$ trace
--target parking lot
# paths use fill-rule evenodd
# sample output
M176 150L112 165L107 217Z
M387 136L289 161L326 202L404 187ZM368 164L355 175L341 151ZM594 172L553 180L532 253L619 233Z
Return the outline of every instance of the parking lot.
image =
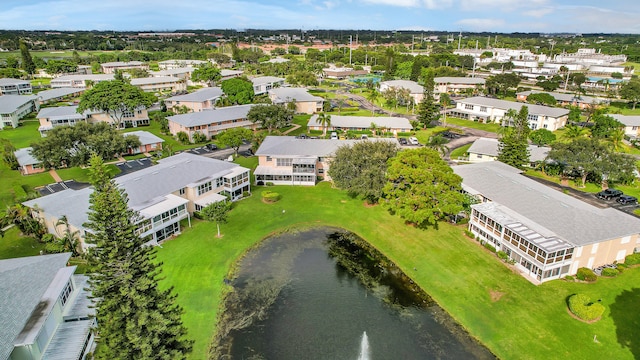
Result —
M37 189L41 196L45 196L68 189L80 190L91 185L87 183L77 182L73 180L68 180L62 182L54 183L47 185Z
M131 160L114 164L122 171L115 177L119 177L139 170L143 169L152 165L152 162L150 158L141 158L143 159Z

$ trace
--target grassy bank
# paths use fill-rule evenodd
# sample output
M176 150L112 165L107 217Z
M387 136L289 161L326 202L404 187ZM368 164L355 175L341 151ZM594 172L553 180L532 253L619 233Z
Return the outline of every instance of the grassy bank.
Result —
M441 223L440 229L421 230L407 225L398 217L389 215L381 206L365 207L361 200L352 199L345 193L324 183L312 188L279 186L271 189L282 194L282 200L274 204L261 203L259 194L262 188L253 189L255 196L240 202L230 214L229 222L220 226L225 237L215 238L215 225L199 221L191 228L186 228L181 236L165 243L158 253L158 259L164 262L164 286L174 286L179 295L178 300L185 310L184 320L195 343L192 359L204 359L213 331L223 288L223 279L242 253L270 234L297 226L338 226L354 232L369 242L403 269L447 311L500 358L537 359L546 358L591 359L609 358L632 359L640 344L631 335L640 320L633 306L623 306L635 298L629 296L640 280L640 269L628 270L615 279L599 279L594 285L557 281L535 286L503 264L493 255L462 235L464 228ZM577 292L585 293L593 299L601 299L607 310L602 320L593 324L585 324L574 319L566 312L566 297ZM625 348L620 345L628 334L629 343Z

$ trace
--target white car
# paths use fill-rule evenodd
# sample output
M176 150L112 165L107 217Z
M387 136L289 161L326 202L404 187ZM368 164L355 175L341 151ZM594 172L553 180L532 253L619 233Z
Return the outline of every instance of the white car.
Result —
M332 140L338 140L338 137L336 132L332 132L330 138Z
M410 137L409 139L409 143L412 145L420 145L420 144L417 138L415 137Z

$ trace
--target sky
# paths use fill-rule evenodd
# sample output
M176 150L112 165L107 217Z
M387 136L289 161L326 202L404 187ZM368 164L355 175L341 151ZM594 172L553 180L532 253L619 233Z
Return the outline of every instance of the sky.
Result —
M0 30L85 30L172 31L178 29L296 29L308 30L331 29L358 30L400 30L470 32L491 32L510 33L514 32L571 33L625 33L640 34L640 2L634 0L398 0L190 0L0 0Z

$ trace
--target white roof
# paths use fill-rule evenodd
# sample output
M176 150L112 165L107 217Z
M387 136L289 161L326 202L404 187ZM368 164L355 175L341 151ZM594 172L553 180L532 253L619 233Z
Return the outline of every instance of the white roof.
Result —
M256 77L251 79L251 81L254 85L255 86L263 84L275 83L280 82L284 82L284 78L269 76L262 76L260 77Z
M640 116L636 115L632 116L628 115L614 114L606 114L606 115L611 117L628 127L639 126L640 126Z
M141 145L147 145L161 143L165 141L161 138L147 131L133 131L131 132L125 133L122 135L127 136L136 136L140 139Z
M505 110L509 110L512 109L518 111L524 106L528 106L528 113L531 115L540 115L558 118L568 114L570 110L565 109L532 104L525 104L520 102L516 102L479 96L478 97L474 97L458 100L458 103L468 104L492 107Z
M485 79L483 78L460 77L437 77L433 79L436 84L440 83L457 84L472 85L485 84Z
M214 124L230 120L235 120L246 119L247 115L253 104L246 105L241 105L218 108L210 110L170 116L167 119L172 122L180 124L184 126L189 127Z
M499 140L491 138L477 138L472 144L468 151L470 153L485 155L496 157L499 155ZM537 162L545 160L546 157L551 149L550 147L531 145L531 143L528 147L531 162Z
M39 164L40 162L39 160L35 159L31 153L32 149L32 147L28 147L26 148L19 149L14 152L14 153L17 159L18 163L21 167L29 165Z
M137 86L142 85L160 84L165 83L176 83L183 82L183 80L175 77L165 76L158 76L160 77L137 78L131 79L131 85Z
M73 88L62 87L58 88L47 90L42 91L36 94L40 101L47 101L49 100L67 96L72 94L79 93L83 92L83 89Z
M30 82L26 80L17 79L11 78L1 78L0 81L0 86L1 86L11 85L30 84Z
M139 61L130 61L128 62L110 62L102 63L101 66L110 67L119 67L136 66L140 66L144 64L143 62Z
M362 141L389 141L398 144L396 138L371 138L367 140L339 140L317 139L298 139L292 136L267 136L262 143L256 152L256 156L277 156L293 158L309 158L328 157L332 156L339 147L344 146L351 146L356 143ZM261 171L272 171L261 168ZM273 172L265 172L268 174L273 174Z
M197 102L202 102L215 99L221 97L223 94L221 87L207 87L198 90L192 93L170 97L164 100L167 101L174 101Z
M33 95L4 95L0 97L0 114L10 114L14 112L22 106L29 102L33 101L37 98Z
M380 83L380 87L384 87L382 86L408 89L411 94L422 94L424 91L424 87L420 85L416 82L408 80L392 80L388 81L384 81Z
M356 116L349 116L331 115L331 127L348 128L369 128L373 122L379 129L383 127L393 129L413 129L408 119L400 117L378 117ZM308 126L322 126L317 120L319 116L316 114L311 117L308 123Z
M165 212L184 204L190 202L186 199L172 194L167 194L158 202L153 205L140 210L140 215L145 218L149 218Z
M213 193L211 194L201 198L194 201L194 203L200 206L205 207L211 204L216 202L225 201L227 198L224 196L219 194Z
M301 88L276 88L268 91L269 95L274 97L273 102L276 103L287 103L293 100L296 100L296 102L321 102L325 100L318 96L311 95L307 89Z

